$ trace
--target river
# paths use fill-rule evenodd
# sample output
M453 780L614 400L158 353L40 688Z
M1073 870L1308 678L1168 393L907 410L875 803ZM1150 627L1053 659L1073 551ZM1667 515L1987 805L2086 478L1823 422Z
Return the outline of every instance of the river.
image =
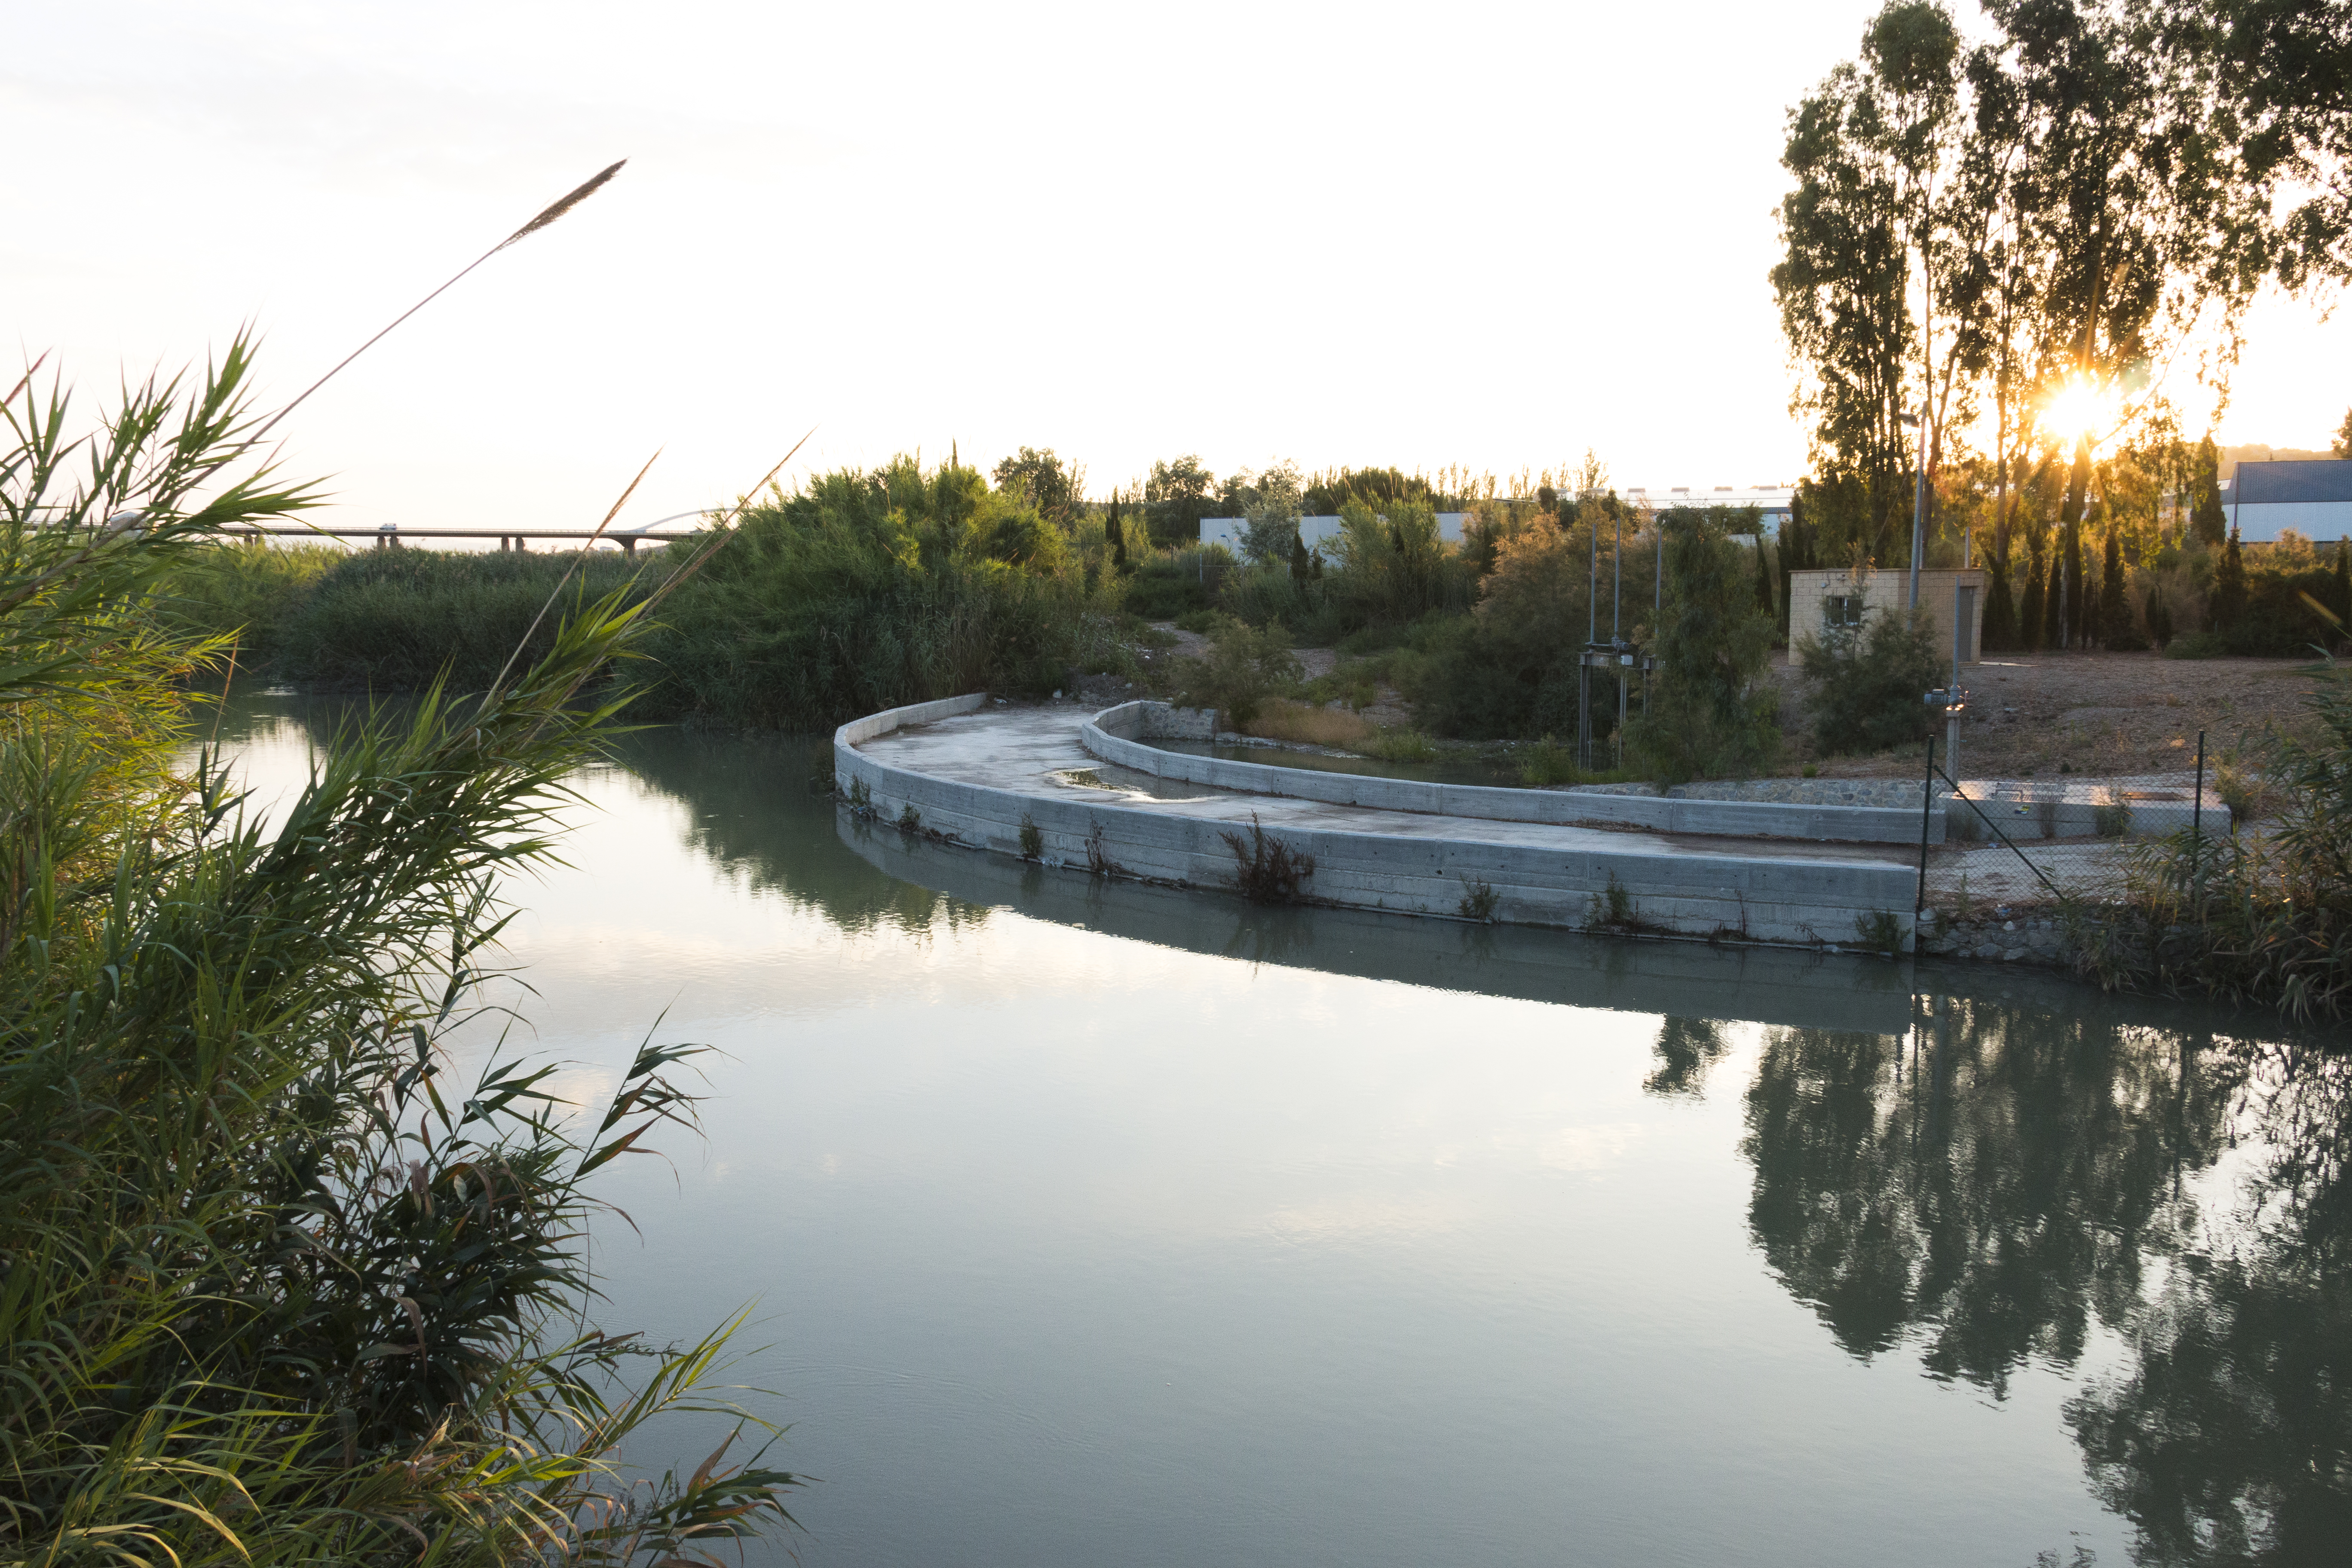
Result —
M686 1340L750 1305L735 1377L789 1433L771 1459L814 1479L793 1505L804 1531L751 1558L826 1568L1151 1564L1991 1564L2341 1561L2352 1536L2351 1063L2262 1017L2100 994L2017 972L1617 941L1334 911L1265 911L1223 897L1096 882L860 826L810 788L815 742L654 730L581 775L564 866L510 887L513 1044L564 1061L563 1091L594 1099L645 1037L709 1043L703 1134L612 1168L601 1192L627 1214L595 1233L604 1326ZM232 705L220 732L262 800L294 784L326 728L303 699L262 696ZM650 1468L699 1460L718 1429L693 1417L629 1456Z

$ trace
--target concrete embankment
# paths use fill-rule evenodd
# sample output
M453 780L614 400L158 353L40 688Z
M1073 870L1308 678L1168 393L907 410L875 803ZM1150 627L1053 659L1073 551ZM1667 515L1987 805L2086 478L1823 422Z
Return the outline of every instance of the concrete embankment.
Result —
M1622 820L1548 821L1486 814L1496 795L1549 811L1541 793L1406 784L1412 791L1448 791L1423 808L1259 792L1134 768L1087 750L1090 716L1074 708L1012 708L974 695L885 711L843 725L834 737L837 785L854 807L884 822L954 843L1020 857L1028 828L1037 858L1192 888L1234 889L1239 865L1229 835L1249 845L1252 826L1315 864L1302 893L1318 903L1406 913L1490 919L1507 923L1852 947L1864 934L1909 946L1916 867L1887 846L1729 837L1731 815L1667 814L1663 832ZM1098 743L1117 739L1180 763L1215 763L1142 746L1110 728L1142 733L1149 716L1133 703L1093 718ZM1299 773L1304 787L1396 782ZM1745 822L1752 804L1649 801L1643 807L1732 806ZM1792 807L1818 826L1825 808ZM1706 837L1686 825L1709 820Z

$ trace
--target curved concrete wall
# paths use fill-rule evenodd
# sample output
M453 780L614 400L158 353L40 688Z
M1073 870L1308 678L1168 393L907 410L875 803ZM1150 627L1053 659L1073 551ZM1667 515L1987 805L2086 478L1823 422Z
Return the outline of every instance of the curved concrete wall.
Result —
M1893 914L1908 945L1916 872L1900 865L1664 853L1626 853L1482 842L1466 825L1460 838L1286 827L1266 831L1317 861L1307 891L1319 903L1412 913L1456 915L1466 894L1482 884L1495 895L1494 918L1511 923L1654 931L1695 936L1742 934L1753 940L1853 944L1860 917ZM1227 820L1085 801L1059 792L1031 794L958 782L887 765L858 750L860 744L893 730L971 713L986 700L978 694L889 710L844 724L834 736L838 786L885 823L902 823L961 845L1019 856L1024 822L1037 827L1047 862L1082 867L1100 863L1114 872L1192 887L1231 889L1237 862L1222 837L1236 826ZM1614 888L1626 920L1604 920Z
M1579 826L1633 826L1654 831L1702 835L1917 845L1922 817L1918 809L1669 798L1433 784L1238 762L1169 751L1142 742L1158 703L1141 700L1106 710L1081 730L1081 744L1100 759L1157 776L1231 790L1440 816ZM1929 842L1942 843L1946 820L1939 811L1929 818Z

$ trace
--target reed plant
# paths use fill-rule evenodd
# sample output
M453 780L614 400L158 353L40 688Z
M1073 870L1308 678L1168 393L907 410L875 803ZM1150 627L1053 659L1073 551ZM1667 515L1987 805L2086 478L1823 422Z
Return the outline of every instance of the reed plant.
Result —
M348 552L315 577L299 599L279 611L271 632L257 641L273 675L324 690L420 691L438 682L456 691L482 691L520 647L525 658L543 658L553 647L555 625L541 614L558 583L571 574L566 594L583 602L615 595L632 604L653 591L677 563L666 548L632 558L614 552L546 553L402 549Z
M617 702L593 698L613 662L639 657L658 596L609 592L553 622L545 645L461 702L430 690L405 721L369 721L343 734L273 825L249 815L207 750L183 763L199 710L188 678L226 669L232 638L172 620L162 598L227 528L295 517L318 500L252 457L270 425L250 407L251 346L241 338L198 378L135 384L86 437L70 437L67 396L29 372L2 402L10 439L0 456L0 1563L684 1563L782 1521L793 1478L763 1458L773 1427L738 1410L713 1382L739 1316L691 1346L662 1348L591 1328L583 1232L596 1207L588 1179L694 1111L676 1077L694 1049L647 1044L603 1111L576 1132L548 1089L552 1068L495 1057L469 1088L451 1081L443 1043L470 1017L503 921L499 878L548 858L564 779L617 731ZM634 1481L618 1466L623 1442L665 1412L732 1413L736 1435L691 1472Z
M2309 732L2273 737L2263 770L2272 817L2260 831L2231 831L2232 824L2194 826L2141 845L2131 856L2123 897L2108 907L2075 911L2075 945L2081 968L2111 987L2199 992L2278 1009L2300 1019L2336 1022L2352 1016L2352 668L2329 658L2313 668Z

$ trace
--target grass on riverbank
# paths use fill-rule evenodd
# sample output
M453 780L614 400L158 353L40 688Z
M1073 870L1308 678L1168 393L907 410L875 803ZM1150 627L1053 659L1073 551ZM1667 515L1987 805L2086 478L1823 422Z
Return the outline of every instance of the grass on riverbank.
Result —
M1041 696L1078 673L1133 673L1129 621L1095 533L1066 531L970 469L898 459L879 470L822 475L794 493L748 508L724 550L675 591L627 677L647 689L639 712L788 730L822 730L861 713L978 689ZM555 553L288 550L227 545L195 551L173 571L161 605L179 630L238 636L249 651L242 663L272 678L330 689L418 690L440 678L459 692L486 687L519 647L527 661L551 647L558 615L541 614L568 570L561 607L618 594L628 605L653 592L698 546L681 542L632 557L611 552Z

